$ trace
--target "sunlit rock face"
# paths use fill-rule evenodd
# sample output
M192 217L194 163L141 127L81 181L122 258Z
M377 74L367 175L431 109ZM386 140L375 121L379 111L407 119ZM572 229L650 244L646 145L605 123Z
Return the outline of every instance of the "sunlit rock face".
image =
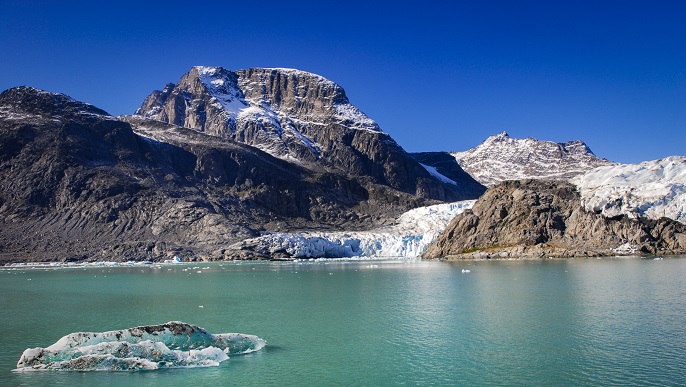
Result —
M485 194L477 200L472 208L456 216L434 243L427 248L423 258L440 258L444 257L461 258L558 257L642 254L683 254L686 250L686 226L673 220L662 218L656 220L644 218L632 219L624 215L609 218L601 214L587 211L581 204L581 197L575 185L566 182L538 180L508 181L489 188Z

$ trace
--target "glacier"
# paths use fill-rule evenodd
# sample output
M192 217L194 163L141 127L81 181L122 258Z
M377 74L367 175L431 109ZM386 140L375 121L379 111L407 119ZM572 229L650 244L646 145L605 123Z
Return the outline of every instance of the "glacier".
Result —
M397 219L396 224L367 231L345 232L316 232L286 233L280 232L270 233L234 244L230 248L235 250L250 249L265 255L273 255L279 252L285 252L288 256L298 259L327 258L351 258L355 257L376 258L418 258L447 226L455 216L472 207L476 200L466 200L417 208L404 213Z
M229 355L244 354L260 350L266 345L266 341L256 336L234 333L212 334L197 326L177 321L173 321L164 324L147 326L142 326L121 330L96 333L92 332L79 332L66 335L47 348L30 348L25 350L17 364L15 371L49 370L58 371L126 371L217 366L222 362L229 359Z
M634 164L620 164L599 167L571 180L578 188L581 194L582 204L586 210L602 214L607 217L626 215L631 218L644 217L652 219L666 217L686 224L686 156L672 156L667 158Z

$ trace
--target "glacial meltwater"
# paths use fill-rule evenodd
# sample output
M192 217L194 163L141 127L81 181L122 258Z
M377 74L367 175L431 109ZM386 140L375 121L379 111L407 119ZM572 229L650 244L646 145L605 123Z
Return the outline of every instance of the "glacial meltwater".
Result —
M661 259L620 258L553 260L430 262L401 260L234 263L212 263L54 268L8 267L0 268L0 386L43 385L92 386L323 385L686 385L686 256ZM234 332L258 336L268 343L261 350L243 354L228 354L229 359L202 367L182 367L137 371L14 371L25 349L50 346L66 335L79 332L105 332L172 322L182 321L215 333Z

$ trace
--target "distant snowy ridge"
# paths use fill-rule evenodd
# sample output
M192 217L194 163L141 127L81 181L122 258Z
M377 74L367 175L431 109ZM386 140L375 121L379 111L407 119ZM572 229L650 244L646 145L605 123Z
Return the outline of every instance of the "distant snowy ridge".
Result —
M573 177L587 172L599 166L614 165L611 161L597 157L591 151L582 141L572 141L564 143L537 140L532 138L520 139L509 137L506 131L496 135L488 137L485 141L476 147L463 152L455 152L451 153L462 168L478 181L487 186L494 185L504 180L544 179L567 180Z
M419 257L444 229L455 216L472 207L476 200L469 200L417 208L402 214L395 225L369 231L353 232L317 232L295 233L271 233L235 244L231 248L235 250L249 248L261 253L271 255L280 252L285 252L291 257L300 259L311 258L330 258L363 257L377 258L386 257L397 257L412 258Z
M635 164L622 164L599 167L585 174L572 179L572 183L576 184L581 194L582 204L587 210L602 214L608 217L612 217L625 214L633 218L641 216L653 219L664 217L686 223L686 156L673 156L667 158Z

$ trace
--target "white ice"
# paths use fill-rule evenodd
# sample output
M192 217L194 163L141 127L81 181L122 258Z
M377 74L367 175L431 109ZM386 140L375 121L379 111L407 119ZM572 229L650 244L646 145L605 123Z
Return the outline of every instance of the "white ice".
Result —
M639 164L623 164L599 167L585 174L571 180L578 186L582 197L582 204L587 210L601 213L606 216L611 217L625 214L632 218L641 216L653 219L667 217L686 224L686 156L673 156L663 159L643 162Z
M97 333L91 332L76 332L63 337L49 347L26 349L17 364L17 371L44 370L75 371L90 371L149 370L153 369L215 366L228 359L230 355L247 353L259 350L266 345L266 341L256 336L234 333L212 334L196 326L176 321L154 326L143 326L122 330Z
M272 254L284 251L292 257L301 259L314 258L335 258L358 257L383 258L415 258L420 256L456 215L473 206L474 200L463 201L417 208L401 215L395 225L368 231L352 232L317 232L295 233L272 233L238 243L231 247L252 246L255 250Z

